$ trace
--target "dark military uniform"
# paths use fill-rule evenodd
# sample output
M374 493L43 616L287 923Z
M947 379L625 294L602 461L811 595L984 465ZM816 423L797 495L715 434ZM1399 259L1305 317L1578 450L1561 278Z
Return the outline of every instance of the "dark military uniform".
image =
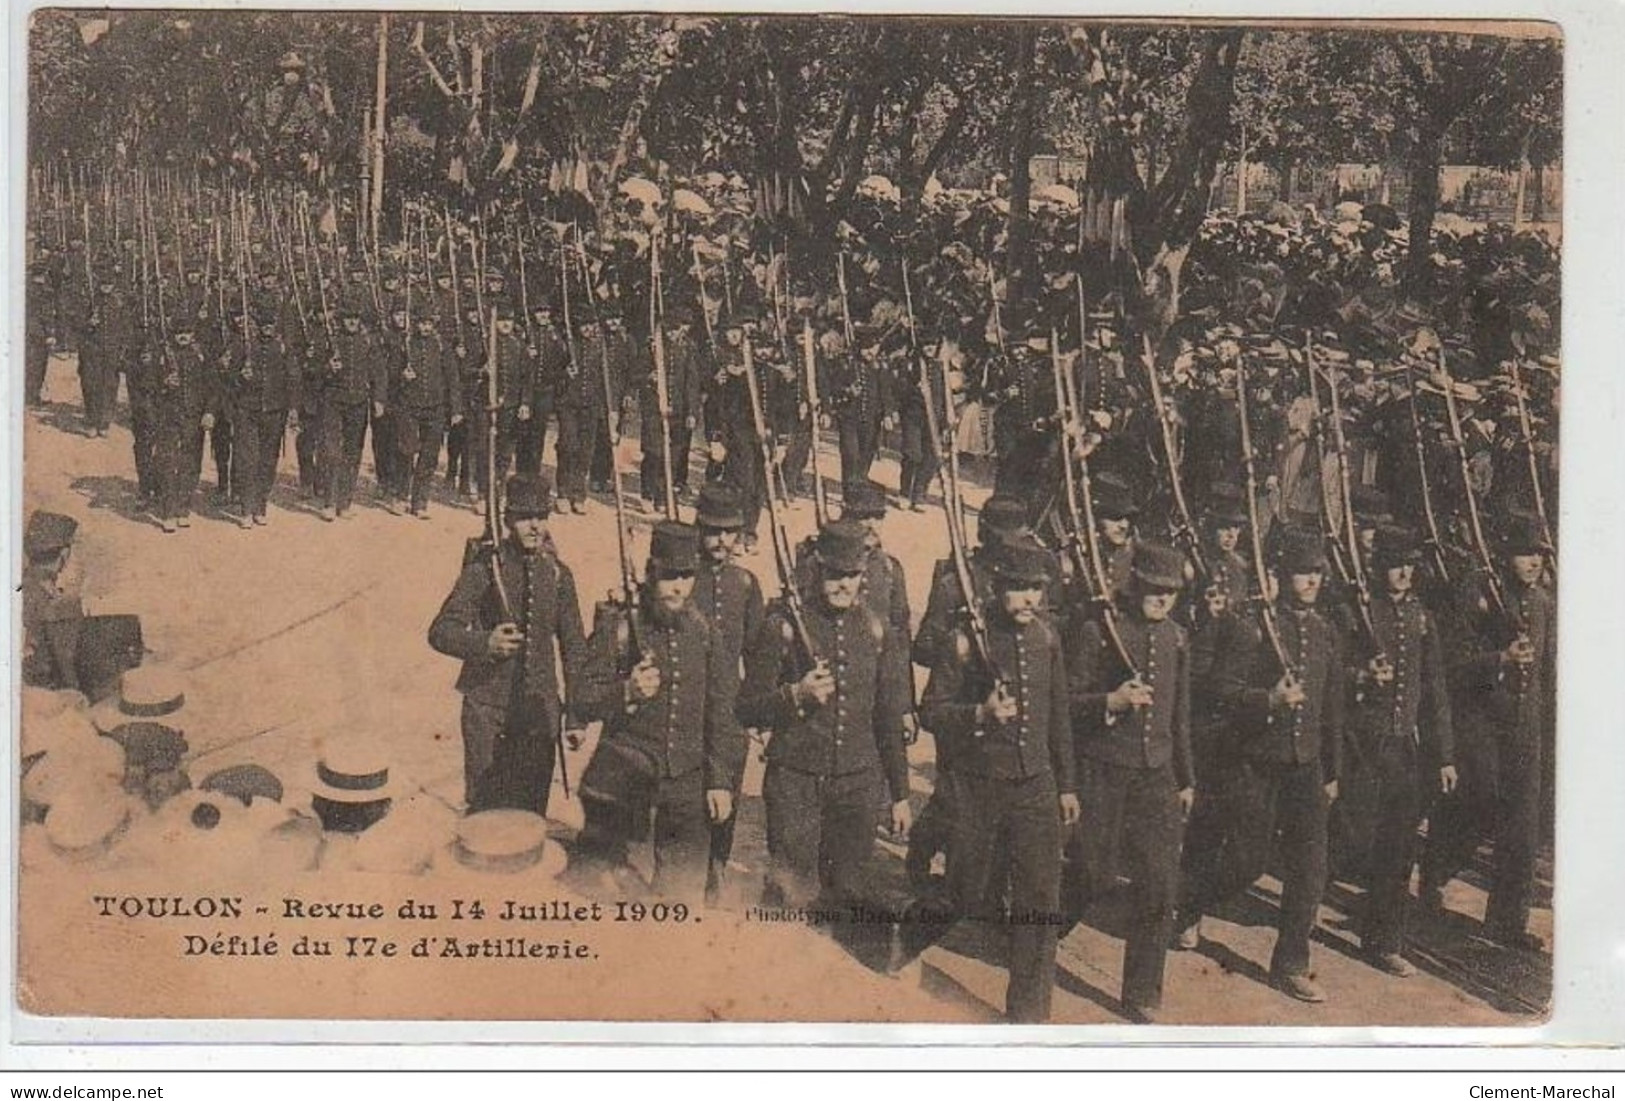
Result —
M1024 346L1013 349L1011 356L1001 361L988 397L996 403L994 413L994 440L997 450L996 491L1028 499L1031 507L1030 519L1035 519L1054 483L1051 472L1058 449L1053 420L1056 410L1053 366L1049 351L1035 351Z
M317 431L319 435L319 459L327 494L323 503L342 515L352 507L371 403L383 404L387 398L388 375L381 350L369 333L358 327L352 332L341 326L333 335L333 357L325 366L321 383Z
M533 393L532 416L519 426L515 458L516 469L521 473L534 474L541 470L549 422L558 408L559 392L569 364L568 350L557 327L550 320L545 324L537 320L531 331L531 343L525 350L531 366Z
M239 354L227 362L227 392L234 425L234 447L245 516L264 518L269 494L275 482L277 465L290 409L297 408L302 387L302 359L286 347L278 333L257 333L246 360Z
M1181 922L1190 925L1222 901L1245 890L1265 869L1272 837L1280 831L1284 886L1278 936L1270 968L1275 975L1303 975L1308 969L1310 935L1327 874L1327 820L1330 802L1324 786L1341 775L1346 685L1341 634L1318 612L1283 600L1277 621L1286 653L1307 696L1300 708L1271 707L1268 694L1282 675L1278 659L1257 624L1244 620L1219 658L1215 678L1241 763L1237 799L1242 809L1233 825L1235 860L1199 869L1183 886Z
M677 494L687 489L693 426L701 415L704 367L700 348L688 334L667 333L664 348L669 412L668 429L670 443L673 492ZM660 506L664 500L664 478L663 437L656 381L652 367L639 392L641 462L640 483L644 500Z
M598 671L601 686L595 710L604 720L603 738L581 781L586 818L579 851L614 867L625 863L627 842L645 838L652 809L655 867L654 888L659 894L697 900L705 887L710 847L706 791L737 791L746 753L745 737L733 713L739 685L737 658L731 667L702 615L690 605L669 619L645 606L638 611L643 657L661 670L660 688L653 698L627 704L622 695L624 680L602 674L628 668L623 609L609 608L600 616L589 644L590 668ZM619 778L612 792L597 792L600 775ZM624 760L606 769L609 758L630 755L638 761L630 768Z
M932 439L925 395L921 391L913 372L925 372L928 376L931 398L937 405L936 418L939 424L943 422L946 414L941 410L942 368L940 362L922 361L914 366L910 379L899 379L900 392L898 396L901 464L900 493L913 505L922 505L932 479L936 477L940 463L937 449L939 441Z
M200 469L204 431L202 417L216 413L220 406L217 372L205 359L202 349L195 343L188 346L173 344L163 350L155 402L154 464L157 476L160 517L165 520L182 520L189 516Z
M554 765L554 744L567 696L561 694L560 675L567 693L579 693L588 651L574 579L570 568L546 551L530 557L511 541L504 544L501 564L502 588L498 590L489 556L479 556L465 564L455 586L429 628L429 643L435 650L463 661L456 688L463 693L462 722L465 771L465 799L471 811L507 805L544 813ZM492 630L502 622L514 622L525 632L525 646L513 657L498 660L488 656L487 641ZM500 596L504 591L514 606L505 608Z
M117 395L120 371L129 358L135 355L138 343L139 323L135 305L125 290L105 281L98 291L95 309L86 329L79 356L79 368L86 424L93 433L105 434L111 424Z
M448 416L461 417L463 412L463 392L457 380L452 361L437 334L413 333L398 345L391 371L389 407L394 416L398 463L393 496L397 501L408 500L413 514L423 514L427 507L429 487L439 462Z
M25 403L32 408L43 403L43 389L51 353L50 342L56 335L56 293L53 257L44 256L30 265L26 300L25 359Z
M522 408L528 416L534 417L534 365L516 328L506 335L499 333L496 338L497 372L496 401L497 434L495 462L498 482L505 480L514 461L522 424L519 415ZM489 429L485 417L491 413L485 412L470 425L470 453L472 457L474 487L482 495L486 493L488 470ZM490 404L489 367L483 353L469 361L474 366L469 408L485 411Z
M557 394L559 429L557 467L559 493L575 506L584 505L587 496L589 468L600 437L606 432L604 396L599 359L589 357L596 345L582 343L575 357L566 356Z
M1513 630L1489 611L1467 621L1451 657L1459 715L1456 727L1488 738L1489 775L1478 780L1481 792L1462 791L1443 802L1436 815L1442 845L1431 838L1424 885L1440 889L1471 857L1480 835L1471 821L1457 822L1451 816L1472 810L1468 807L1452 808L1451 802L1471 798L1488 805L1487 826L1493 837L1494 867L1485 920L1486 930L1500 942L1517 944L1527 939L1527 922L1534 888L1535 864L1547 812L1542 799L1544 760L1556 715L1556 605L1553 592L1543 583L1523 587L1513 579L1506 588L1507 598L1535 653L1529 665L1509 664L1502 657Z
M1413 595L1396 600L1381 597L1372 603L1371 614L1379 648L1393 668L1393 681L1379 685L1364 668L1358 671L1355 704L1349 722L1350 766L1340 801L1354 823L1368 895L1361 933L1362 948L1377 955L1403 953L1411 873L1416 861L1416 831L1424 812L1427 790L1423 780L1453 762L1453 740L1443 652L1439 630L1432 616Z
M891 390L882 361L872 352L859 352L855 349L843 359L834 379L830 400L838 429L842 487L852 487L867 483L878 450L882 423L891 403Z
M792 905L806 904L823 893L838 900L849 895L870 860L882 805L906 799L908 791L903 719L911 707L905 638L895 635L881 615L858 603L842 613L827 609L820 595L808 603L805 620L814 648L829 662L838 687L823 707L797 708L789 686L801 673L794 668L791 623L782 607L769 611L758 644L746 655L746 676L736 713L744 725L772 730L764 789L770 862L768 896Z
M1123 969L1122 1001L1132 1009L1156 1009L1161 1003L1166 950L1172 932L1177 898L1182 819L1178 792L1194 786L1190 731L1190 647L1185 630L1172 620L1148 621L1133 607L1117 618L1119 635L1154 698L1151 705L1121 713L1108 712L1107 695L1131 677L1097 620L1090 618L1078 627L1076 644L1067 646L1073 658L1071 692L1073 726L1076 731L1082 817L1068 877L1067 895L1070 911L1080 915L1091 900L1109 890L1121 866L1133 883Z
M1076 791L1066 672L1059 635L1043 618L1019 626L1000 612L990 616L989 647L1018 709L1015 719L1005 724L980 724L976 714L987 693L986 677L967 677L960 647L952 647L934 664L922 704L922 721L931 729L953 764L939 773L938 783L951 807L947 875L961 913L997 919L984 905L996 875L1008 870L1011 890L1007 917L1012 937L1006 1015L1013 1021L1042 1022L1049 1017L1060 921L1061 823L1057 795Z

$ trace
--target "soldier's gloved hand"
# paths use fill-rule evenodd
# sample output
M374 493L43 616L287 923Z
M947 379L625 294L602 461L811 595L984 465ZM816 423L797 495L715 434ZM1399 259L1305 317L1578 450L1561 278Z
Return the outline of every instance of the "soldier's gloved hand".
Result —
M792 686L792 693L798 706L805 706L810 703L817 706L823 706L835 692L835 679L829 666L825 662L820 662Z
M896 429L898 421L896 415L888 413L882 417L882 428L889 431Z
M978 705L978 725L1003 725L1015 720L1019 711L1017 701L1010 696L1003 683L997 685L984 702Z
M628 679L626 695L628 704L640 703L654 698L659 692L661 685L661 673L659 667L649 658L645 657L632 671Z
M529 405L523 404L518 407L516 415L518 420L523 422L527 422L531 419L532 413Z
M719 441L710 443L708 450L708 455L711 461L719 463L723 462L726 458L728 452L725 446Z
M1390 660L1384 655L1380 655L1368 662L1368 669L1373 682L1380 686L1385 686L1391 684L1395 678L1395 670Z
M902 721L904 740L906 745L913 745L917 742L920 731L919 721L915 713L904 714Z
M1302 706L1308 697L1300 682L1290 673L1285 673L1270 690L1269 703L1272 708L1296 708Z
M734 809L732 792L726 789L707 789L706 794L706 800L709 819L713 824L722 824L732 817Z
M462 424L465 418L463 414L459 413L451 415L450 422L451 426L456 426Z
M201 426L204 430L212 430L215 424L215 416L211 413L204 413L201 418L200 422Z
M488 656L498 659L507 659L518 653L524 642L524 633L518 625L512 622L503 622L492 629L486 640L486 649Z
M1454 765L1446 764L1439 769L1440 789L1442 794L1451 794L1456 790L1458 779L1458 774Z
M684 418L685 429L692 431L697 425L697 417L690 415Z
M1178 791L1177 796L1183 818L1188 820L1194 806L1195 796L1194 788L1188 786Z
M373 402L372 407L373 415L375 419L383 417L385 413L385 407L383 402Z
M288 414L287 425L296 432L300 430L301 424L298 409L290 409Z

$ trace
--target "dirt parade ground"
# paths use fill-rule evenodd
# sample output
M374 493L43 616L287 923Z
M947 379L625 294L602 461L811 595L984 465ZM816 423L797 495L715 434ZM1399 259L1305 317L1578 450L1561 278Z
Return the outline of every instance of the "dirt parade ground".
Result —
M567 933L588 939L602 966L426 961L423 968L347 965L349 926L289 923L284 899L380 900L391 912L377 927L407 955L418 934L391 920L401 900L457 897L452 871L413 878L318 872L287 876L274 869L222 883L178 847L163 865L101 878L94 869L24 868L20 951L23 1005L42 1014L185 1015L206 1004L212 1016L314 1016L457 1017L994 1022L1004 1009L1004 945L959 928L896 976L874 970L810 921L763 921L758 910L766 858L758 751L753 748L732 862L720 903L676 927L645 920L482 930L557 943ZM328 523L299 495L291 433L265 528L244 529L208 504L214 472L206 465L198 513L187 530L168 534L138 508L125 403L105 439L82 431L73 359L51 361L44 408L25 415L23 514L47 508L76 518L87 614L139 613L150 658L182 671L187 699L187 772L195 779L232 764L259 763L283 780L286 805L306 803L319 744L335 735L362 735L388 744L391 769L421 804L453 817L463 799L457 663L431 650L424 636L482 522L470 504L451 500L439 478L426 522L388 512L375 500L369 460L351 516ZM1279 883L1266 875L1243 902L1207 920L1202 948L1168 955L1164 1024L1521 1026L1539 1022L1551 997L1551 957L1507 950L1477 935L1486 904L1484 855L1448 889L1445 912L1414 914L1416 977L1395 980L1360 960L1348 917L1359 889L1335 882L1320 906L1310 966L1330 1000L1302 1005L1272 988L1267 980ZM1122 948L1110 899L1062 940L1053 1013L1055 1024L1119 1023ZM618 584L612 507L600 494L582 515L554 515L550 532L576 577L589 630L593 604ZM238 897L267 910L261 924L106 919L91 898L135 896ZM947 552L943 518L933 491L930 511L894 510L886 521L885 546L903 562L917 626L934 562ZM185 939L269 932L281 938L280 962L257 961L191 951ZM908 751L916 813L933 787L933 742L928 732ZM567 886L543 881L503 885L501 898L591 904ZM580 823L579 803L555 790L549 810L554 834L567 843ZM319 932L338 944L335 962L293 959L291 942ZM1550 866L1543 858L1533 931L1551 940ZM770 598L778 587L766 539L744 559ZM813 531L812 502L802 499L787 514L792 541ZM597 731L568 753L568 776L581 776ZM642 561L654 515L637 514L634 560ZM898 467L889 454L875 468L878 480L895 487ZM106 983L114 960L127 965L129 982ZM634 471L636 441L627 441L618 467ZM828 440L821 447L826 479L837 465ZM885 841L882 859L899 866L901 846ZM967 497L973 511L988 489L972 482ZM253 998L238 1003L246 976ZM488 908L500 893L482 886Z

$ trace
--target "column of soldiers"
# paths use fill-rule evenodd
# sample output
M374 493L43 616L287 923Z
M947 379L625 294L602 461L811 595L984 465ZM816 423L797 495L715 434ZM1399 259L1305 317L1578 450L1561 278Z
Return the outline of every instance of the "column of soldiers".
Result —
M1334 873L1364 887L1358 936L1373 967L1408 976L1411 875L1421 865L1420 903L1435 909L1485 838L1495 854L1485 935L1515 950L1543 947L1527 926L1548 804L1544 784L1554 707L1554 564L1541 516L1513 511L1475 540L1419 502L1414 480L1449 476L1378 459L1346 480L1355 450L1381 453L1383 439L1358 440L1327 466L1323 412L1304 421L1279 370L1252 374L1225 356L1214 385L1174 401L1186 459L1159 449L1157 423L1108 314L1083 341L1035 318L992 340L963 316L846 319L816 303L783 323L751 300L668 305L661 319L662 379L634 294L602 293L588 270L515 292L515 272L451 264L455 238L432 273L428 254L313 247L188 267L174 284L134 236L89 259L94 302L76 323L77 259L40 246L30 273L27 388L34 403L52 347L78 347L88 430L105 435L121 368L127 381L140 495L165 531L187 526L208 450L222 500L249 528L265 525L288 426L296 426L301 485L324 520L351 515L367 431L385 508L425 518L444 449L450 492L498 509L429 635L434 648L463 661L466 804L545 810L557 743L596 720L605 731L581 785L587 820L576 855L579 874L624 877L628 844L653 837L659 892L720 898L750 741L766 741L767 900L793 908L866 900L880 830L911 841L908 867L917 892L944 894L956 919L1010 933L1010 1018L1048 1019L1060 937L1129 879L1122 1005L1137 1020L1162 1012L1166 951L1201 946L1205 921L1274 868L1283 878L1271 980L1291 998L1324 1001L1310 949L1317 907ZM589 490L617 476L613 446L636 408L645 506L690 499L690 452L703 430L708 465L690 524L673 517L655 525L649 556L586 630L571 574L546 533L552 510L585 513ZM737 558L779 531L772 505L797 495L813 430L794 330L811 324L840 455L841 508L780 572L777 600ZM924 509L936 484L955 550L937 569L915 630L901 565L879 542L889 503L871 473L885 431L899 428L905 465L896 505ZM941 465L969 399L992 411L996 483L969 551L956 475ZM917 817L910 796L907 748L923 728L936 744L937 790ZM1183 477L1196 510L1188 524L1168 490ZM555 478L543 469L549 420L557 419Z

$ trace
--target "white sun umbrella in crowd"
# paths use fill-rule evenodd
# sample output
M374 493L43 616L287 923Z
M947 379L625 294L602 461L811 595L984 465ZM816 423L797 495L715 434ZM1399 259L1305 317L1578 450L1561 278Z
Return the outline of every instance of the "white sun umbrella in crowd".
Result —
M900 193L897 187L886 176L875 174L867 177L858 184L858 192L866 196L880 199L895 203L900 202Z
M674 191L672 201L673 207L680 212L693 214L700 217L710 217L713 213L713 207L700 195L694 191L684 188L679 188Z

